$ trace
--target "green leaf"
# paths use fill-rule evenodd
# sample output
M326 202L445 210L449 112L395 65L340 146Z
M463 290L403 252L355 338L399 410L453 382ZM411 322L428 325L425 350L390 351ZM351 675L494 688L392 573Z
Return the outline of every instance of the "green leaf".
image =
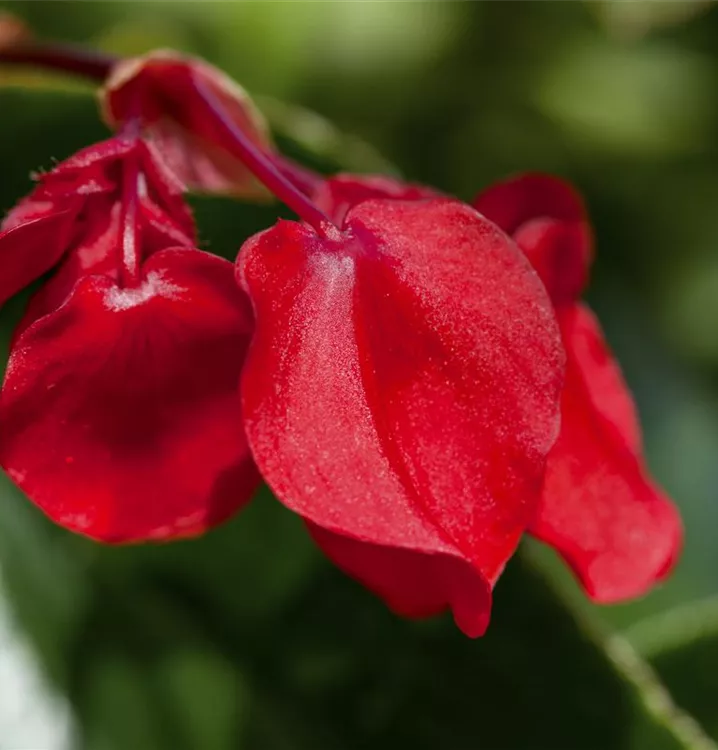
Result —
M627 632L627 636L651 663L671 690L677 703L697 717L714 738L718 739L718 712L717 708L718 684L718 597L714 596L676 608L637 623Z

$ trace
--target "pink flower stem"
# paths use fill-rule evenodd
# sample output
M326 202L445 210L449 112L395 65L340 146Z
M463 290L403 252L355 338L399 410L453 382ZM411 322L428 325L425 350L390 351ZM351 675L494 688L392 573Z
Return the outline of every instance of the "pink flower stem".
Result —
M221 146L241 160L250 171L280 200L284 203L321 236L331 239L338 239L342 233L321 210L315 206L299 188L276 166L272 159L255 146L227 114L221 102L209 88L197 76L193 76L195 87L205 107L203 114L213 125Z

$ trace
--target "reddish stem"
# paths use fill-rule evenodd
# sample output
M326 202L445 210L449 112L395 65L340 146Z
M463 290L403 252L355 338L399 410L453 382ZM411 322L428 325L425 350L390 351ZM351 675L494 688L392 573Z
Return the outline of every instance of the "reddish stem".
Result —
M202 114L212 121L223 148L239 158L250 171L279 199L322 236L331 239L339 239L341 232L322 211L315 206L275 165L272 159L266 155L251 142L226 112L221 102L197 75L192 77L195 87L206 109Z
M283 176L289 180L300 190L307 195L312 195L325 180L323 176L278 153L268 153L267 155L271 160L275 167Z
M0 64L27 65L58 71L66 72L86 77L99 82L103 82L120 58L105 54L87 50L69 45L24 42L0 50Z

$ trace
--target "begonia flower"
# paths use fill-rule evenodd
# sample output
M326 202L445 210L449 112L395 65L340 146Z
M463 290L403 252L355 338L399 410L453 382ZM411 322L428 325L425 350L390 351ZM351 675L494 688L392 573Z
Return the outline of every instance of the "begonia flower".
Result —
M563 181L546 175L530 174L495 185L477 197L474 204L479 211L513 237L540 276L549 293L557 315L568 358L566 380L562 398L562 427L559 440L550 453L540 511L528 531L557 549L574 570L588 595L598 602L608 603L640 596L669 573L680 552L682 529L676 509L649 476L642 454L640 426L631 394L605 341L594 315L578 300L587 282L592 252L592 234L584 204L576 191ZM338 175L327 180L314 193L328 215L342 217L348 209L370 197L390 199L425 199L421 186L359 175Z
M16 334L0 402L0 463L37 504L62 525L106 542L167 539L200 533L235 512L249 497L260 472L280 501L303 518L313 539L330 559L404 616L421 617L450 608L459 627L470 636L480 636L488 625L493 588L524 534L532 532L562 553L594 600L613 601L640 594L667 573L677 556L681 534L678 514L646 474L634 405L594 318L579 301L591 258L591 234L581 200L566 184L543 176L528 176L493 187L469 206L429 188L378 175L341 175L325 180L274 152L264 122L245 92L209 64L172 53L158 52L126 61L96 61L89 67L105 81L100 101L106 120L120 135L53 170L11 214L0 237L0 260L11 265L0 301L48 270L55 272L34 297ZM192 220L181 197L182 186L249 197L273 193L303 220L281 222L244 242L236 263L237 289L229 263L196 250Z
M0 255L6 274L0 289L3 299L54 266L56 271L34 296L15 336L0 398L0 463L11 478L49 517L67 528L105 542L124 542L192 536L226 519L249 499L258 481L240 419L241 407L237 386L252 325L250 305L234 283L232 263L195 249L193 218L181 198L181 188L142 138L120 136L83 150L40 178L38 188L9 215L0 238Z

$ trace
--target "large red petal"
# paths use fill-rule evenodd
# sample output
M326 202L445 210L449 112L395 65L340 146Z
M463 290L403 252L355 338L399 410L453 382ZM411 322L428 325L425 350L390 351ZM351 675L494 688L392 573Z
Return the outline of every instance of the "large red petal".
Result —
M320 182L311 197L314 203L338 225L342 226L347 212L354 206L369 199L420 200L441 197L440 193L434 189L417 184L409 183L381 175L365 175L339 174Z
M245 442L237 386L250 332L251 317L245 297L235 286L231 263L195 250L165 250L156 254L143 266L143 284L136 289L122 289L106 276L83 277L68 300L55 311L37 320L17 339L10 358L0 400L0 461L12 479L57 523L99 540L117 542L172 538L197 534L227 518L248 500L258 480Z
M569 183L549 175L529 173L495 184L476 197L473 204L479 211L513 237L527 256L544 283L555 306L573 302L579 297L587 282L592 253L592 234L582 199Z
M590 596L599 602L613 602L641 595L668 573L679 552L682 535L680 519L675 508L648 476L640 454L640 439L634 405L617 365L605 343L596 320L586 308L577 305L562 312L559 318L568 358L562 405L562 423L560 436L548 459L542 504L531 532L556 548L573 568Z
M121 61L113 70L102 93L101 102L104 118L111 127L118 127L127 117L141 115L145 131L182 182L196 190L266 197L267 193L242 163L218 145L208 120L202 116L203 105L193 80L198 76L220 101L230 117L250 140L262 150L271 148L267 127L261 114L245 91L238 84L216 68L199 59L186 57L170 51L158 50L144 56Z
M284 222L246 242L239 256L239 274L255 305L257 328L243 376L243 399L248 437L260 470L280 499L310 522L330 532L376 546L433 556L444 572L431 577L438 589L426 592L428 608L448 600L457 617L470 611L474 620L460 619L461 628L476 635L482 622L476 597L482 580L494 583L537 508L545 456L556 437L563 356L556 323L543 287L518 250L496 227L461 202L442 200L425 202L367 201L350 211L342 240L322 240L306 226ZM374 578L381 567L367 557L367 572L337 553L338 563L362 579ZM473 587L448 585L445 570L456 570L460 562L475 579ZM381 592L381 581L372 580L371 587Z

